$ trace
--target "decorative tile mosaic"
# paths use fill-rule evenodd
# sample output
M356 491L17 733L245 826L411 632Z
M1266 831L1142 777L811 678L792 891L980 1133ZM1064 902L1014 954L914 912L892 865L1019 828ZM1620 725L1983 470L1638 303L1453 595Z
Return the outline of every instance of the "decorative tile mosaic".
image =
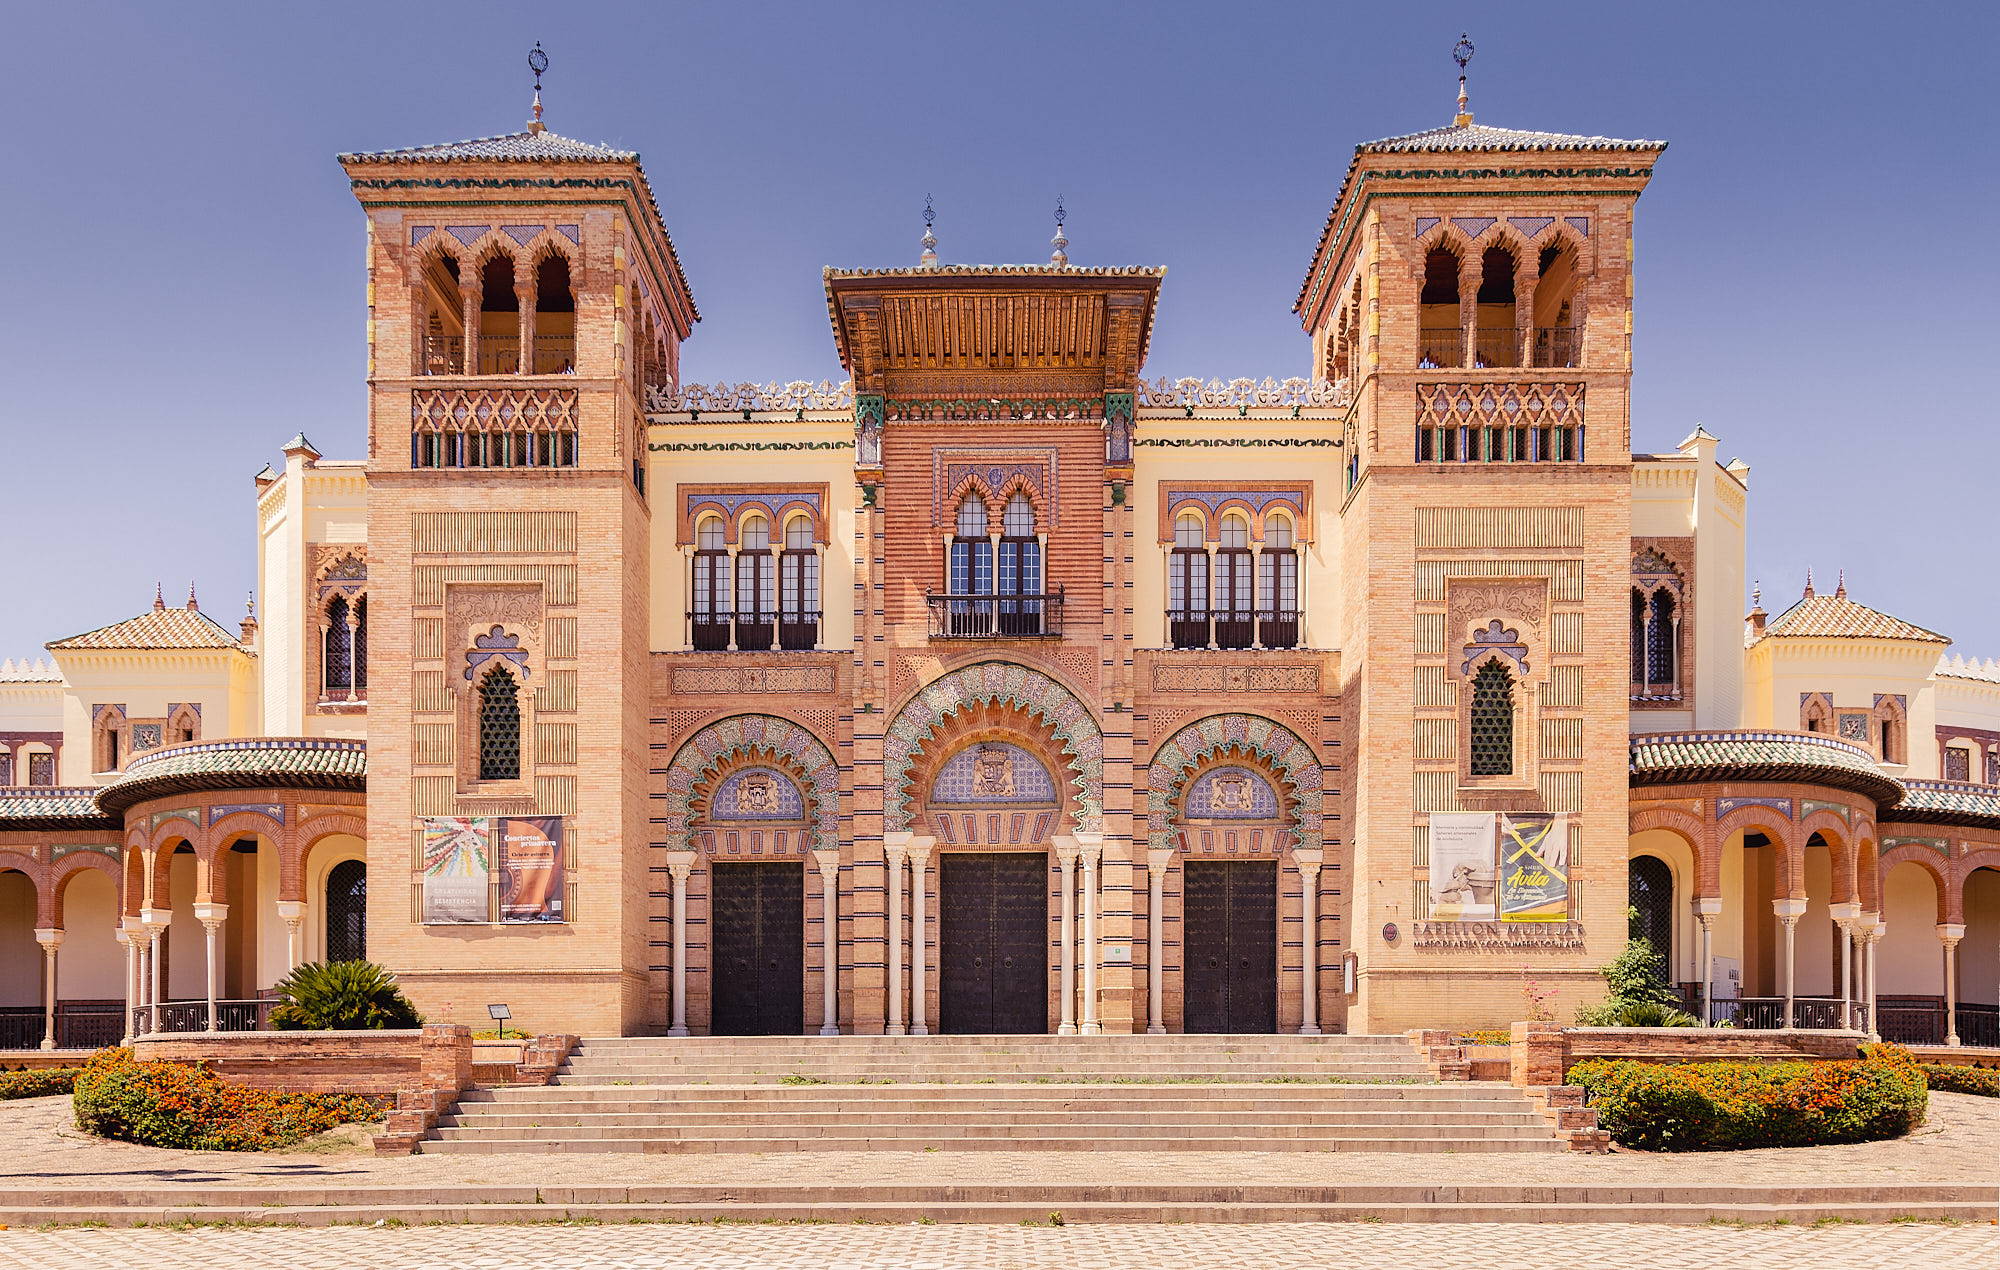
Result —
M1183 805L1184 813L1189 819L1274 819L1279 813L1279 803L1274 790L1261 775L1248 768L1229 766L1208 769L1199 776L1190 789Z
M208 810L208 824L212 826L229 815L241 813L250 813L265 816L283 825L286 819L284 806L276 803L249 803L245 804L231 804L211 805Z
M170 820L181 818L200 826L202 820L201 809L196 807L174 809L155 813L150 817L150 829L156 831L161 825Z
M781 537L784 513L802 504L813 512L816 524L823 513L821 492L817 490L776 491L724 494L701 492L683 492L686 525L693 526L700 512L707 510L719 511L725 519L727 541L735 542L739 511L746 506L754 506L762 509L772 527L771 532L774 539Z
M1415 237L1420 238L1441 222L1441 218L1435 217L1417 217L1415 221Z
M666 772L665 792L653 795L657 813L652 820L662 830L661 846L679 851L689 846L689 794L696 785L714 774L723 757L741 752L754 757L786 758L809 774L808 786L801 790L803 817L812 827L810 841L801 844L804 849L831 849L839 846L839 768L827 747L805 727L775 716L749 715L720 720L707 726L680 746Z
M580 227L575 224L560 224L556 226L557 232L567 238L574 244L580 245Z
M1793 800L1786 798L1762 797L1729 797L1716 799L1716 815L1719 820L1744 807L1755 806L1767 807L1778 812L1788 820L1793 816Z
M1819 811L1828 811L1839 817L1843 822L1851 825L1852 821L1849 807L1843 803L1820 800L1805 799L1800 802L1800 820L1804 819Z
M1148 766L1147 834L1150 847L1169 850L1175 844L1172 807L1197 768L1228 746L1246 749L1275 766L1294 794L1294 832L1298 849L1319 849L1322 839L1323 782L1320 766L1311 746L1286 728L1258 715L1211 716L1185 726L1154 750Z
M425 226L412 226L410 236L410 242L413 246L421 244L435 231L433 226L423 225Z
M1038 529L1052 528L1060 522L1059 480L1056 449L1013 447L941 447L933 450L932 517L933 528L955 524L958 500L952 494L969 478L975 478L995 497L1018 477L1037 493L1049 524Z
M1508 224L1532 240L1554 223L1555 217L1508 217Z
M1468 239L1476 240L1495 223L1497 218L1491 217L1452 217L1451 224L1466 235Z
M100 844L53 844L50 849L51 863L58 861L69 855L86 852L104 855L114 860L122 859L123 849L121 844L104 843Z
M529 677L527 652L520 647L518 636L505 631L502 626L494 625L488 634L475 636L473 649L466 653L467 665L463 675L470 683L480 668L496 658L510 661L518 668L524 681Z
M134 752L159 749L163 742L163 725L156 723L132 724L131 731L131 745Z
M1566 224L1575 229L1578 233L1587 238L1590 233L1589 221L1588 217L1573 216L1564 218Z
M1094 718L1066 689L1039 672L1012 663L986 662L958 669L927 685L898 711L884 741L885 830L900 831L909 829L914 761L923 744L950 715L982 701L1010 704L1051 723L1070 761L1069 780L1077 796L1076 829L1085 832L1103 831L1103 738Z
M446 225L445 230L462 244L468 247L489 232L491 226L479 225L462 225L458 226Z
M541 232L542 227L537 225L502 225L499 229L519 245L525 245Z
M797 786L781 772L768 768L746 768L727 777L711 797L707 817L712 820L752 820L797 821L806 819L803 797Z
M1844 739L1865 744L1869 741L1869 729L1870 715L1863 713L1841 712L1838 717L1838 735Z
M946 762L934 779L928 801L934 805L976 805L1020 803L1049 804L1059 801L1057 791L1048 772L1030 752L1018 746L1000 742L984 742L962 751Z
M1911 845L1922 846L1934 851L1943 856L1950 858L1949 842L1946 838L1927 837L1896 836L1883 838L1882 849L1885 853L1903 845Z

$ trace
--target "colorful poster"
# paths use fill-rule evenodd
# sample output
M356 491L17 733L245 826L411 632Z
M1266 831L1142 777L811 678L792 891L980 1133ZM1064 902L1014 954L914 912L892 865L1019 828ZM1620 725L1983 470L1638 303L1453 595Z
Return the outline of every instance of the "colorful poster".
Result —
M1566 922L1569 918L1568 820L1565 815L1544 813L1510 813L1502 817L1500 910L1502 922Z
M490 919L488 893L491 865L489 822L486 818L439 817L420 819L424 845L423 921L427 924L487 923Z
M1496 915L1495 897L1497 882L1495 867L1497 814L1493 813L1435 813L1430 814L1429 853L1432 921L1493 921Z
M500 819L501 921L510 923L529 922L560 922L564 920L563 818L559 817L509 817Z

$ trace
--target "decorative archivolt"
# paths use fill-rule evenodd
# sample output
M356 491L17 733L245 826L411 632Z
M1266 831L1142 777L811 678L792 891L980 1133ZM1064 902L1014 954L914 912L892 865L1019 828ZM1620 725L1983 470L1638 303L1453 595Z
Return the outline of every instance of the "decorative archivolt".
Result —
M751 383L703 385L648 385L646 389L646 412L652 413L719 411L785 412L851 410L854 405L851 379L836 384L824 379L816 385L810 381L773 382L762 385Z
M1191 779L1226 758L1270 776L1291 820L1297 849L1319 849L1322 844L1323 785L1321 767L1311 745L1277 722L1253 714L1213 715L1185 726L1154 751L1148 766L1147 833L1151 848L1170 849L1174 844L1174 819Z
M1152 382L1138 381L1140 405L1157 408L1219 409L1341 408L1351 403L1349 381L1304 378L1266 379L1238 378L1230 380L1189 378L1170 379L1163 377Z
M716 778L745 765L771 766L792 775L804 799L815 850L839 846L839 768L827 746L802 725L776 716L752 714L724 719L703 728L680 746L665 774L664 791L656 796L664 847L675 850L688 849L691 805L699 790L706 811L705 795L716 787Z

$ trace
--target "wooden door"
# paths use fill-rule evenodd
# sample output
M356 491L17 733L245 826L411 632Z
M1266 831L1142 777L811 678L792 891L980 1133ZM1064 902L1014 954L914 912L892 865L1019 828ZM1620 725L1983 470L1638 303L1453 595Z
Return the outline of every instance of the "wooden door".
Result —
M711 865L711 1033L715 1035L798 1035L804 1032L804 865L800 863L720 863Z
M939 1031L947 1033L992 1034L1045 1034L1048 1030L1048 858L1046 853L947 853L939 856Z
M1183 1031L1190 1033L1274 1033L1276 1029L1277 922L1277 862L1264 860L1222 861L1189 860L1183 864Z

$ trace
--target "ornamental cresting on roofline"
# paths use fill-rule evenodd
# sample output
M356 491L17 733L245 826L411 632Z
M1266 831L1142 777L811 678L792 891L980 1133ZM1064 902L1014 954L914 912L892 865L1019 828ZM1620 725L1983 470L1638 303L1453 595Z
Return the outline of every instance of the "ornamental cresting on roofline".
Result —
M1254 409L1343 408L1352 403L1348 381L1300 378L1235 378L1228 381L1190 377L1174 379L1165 377L1137 383L1138 405L1158 409ZM852 382L823 380L816 384L810 381L672 386L649 385L646 390L647 413L845 411L854 408Z

